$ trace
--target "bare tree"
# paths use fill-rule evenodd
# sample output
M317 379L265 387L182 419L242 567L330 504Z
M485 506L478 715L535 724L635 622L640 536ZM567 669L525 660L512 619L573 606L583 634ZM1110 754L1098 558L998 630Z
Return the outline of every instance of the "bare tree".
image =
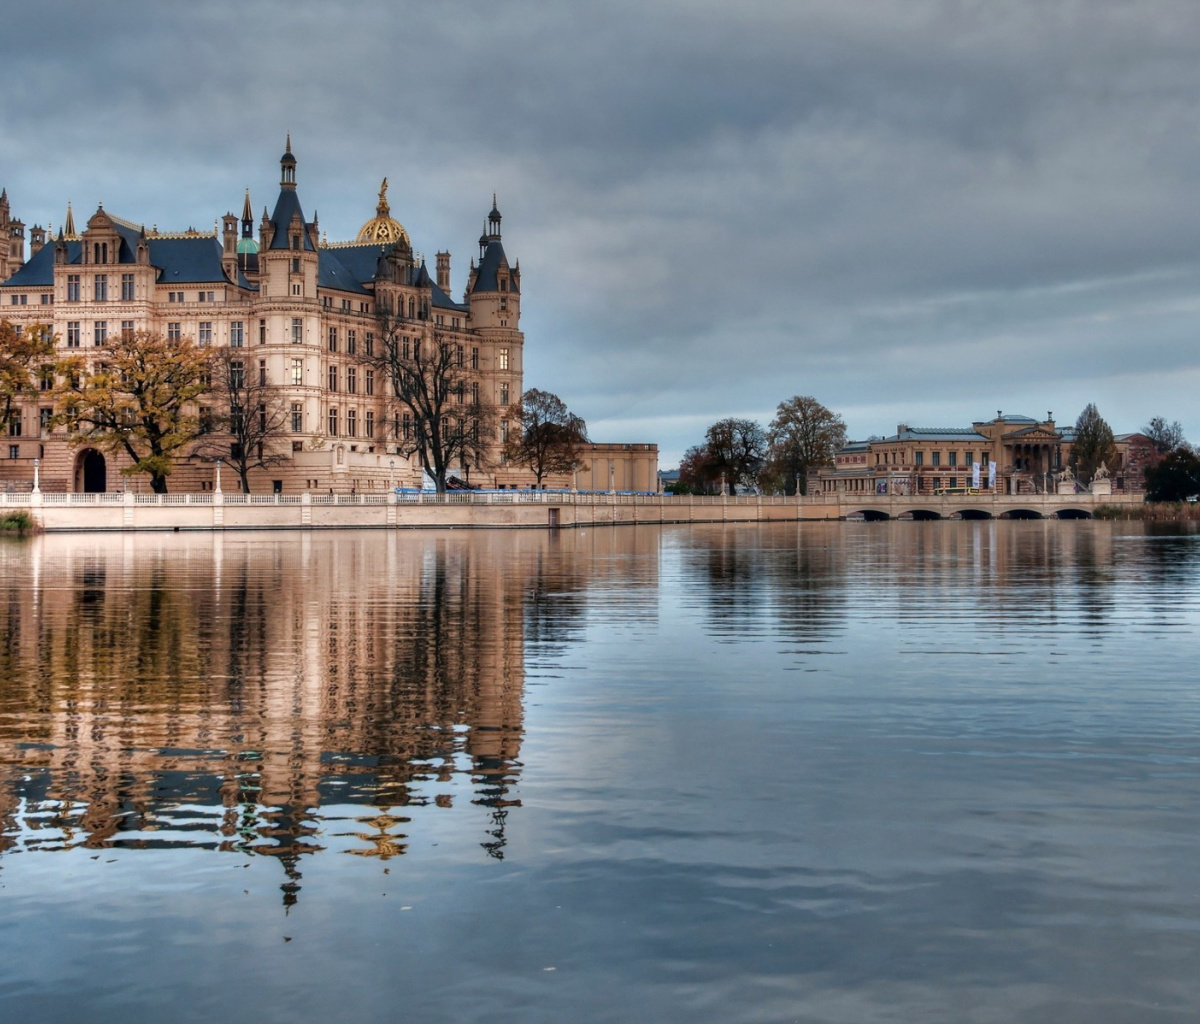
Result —
M812 468L833 464L836 452L846 443L846 427L841 417L810 396L797 396L780 403L769 429L768 472L787 493L793 493L797 482L802 493L807 493L807 476Z
M749 485L754 483L765 462L767 451L766 436L760 424L753 420L733 418L726 418L712 425L706 432L706 445L712 472L723 474L732 494L738 484Z
M446 492L448 473L454 466L488 464L496 414L491 406L481 402L464 359L464 347L449 335L430 327L428 320L403 318L398 301L395 310L386 295L377 300L376 320L379 330L379 351L369 361L380 370L387 383L393 411L391 428L399 454L417 456L426 474L432 478L439 493Z
M1177 420L1169 423L1162 416L1152 418L1142 431L1152 442L1158 454L1166 454L1186 445L1186 441L1181 423Z
M288 414L284 407L279 388L269 383L263 368L252 371L240 349L229 349L221 352L213 361L211 394L217 403L217 410L201 407L200 426L203 435L195 450L199 456L225 459L237 472L243 493L250 493L249 472L253 469L264 469L286 463L290 457L285 448L289 431Z
M531 388L524 393L520 410L521 432L505 445L505 455L510 461L530 467L535 475L537 486L541 486L545 475L552 473L570 473L580 466L583 447L588 441L585 421L570 412L565 404L554 394Z

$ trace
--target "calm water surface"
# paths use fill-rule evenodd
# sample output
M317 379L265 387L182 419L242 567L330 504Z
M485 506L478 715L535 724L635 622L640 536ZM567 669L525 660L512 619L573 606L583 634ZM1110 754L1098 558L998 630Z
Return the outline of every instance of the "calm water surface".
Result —
M45 537L0 548L0 1021L522 1022L1192 1022L1200 1013L1200 534L1103 523L950 522L524 532Z

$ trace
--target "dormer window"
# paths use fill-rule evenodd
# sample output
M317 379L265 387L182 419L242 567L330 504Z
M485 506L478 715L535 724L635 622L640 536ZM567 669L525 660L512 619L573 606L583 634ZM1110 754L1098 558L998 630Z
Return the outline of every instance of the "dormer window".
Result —
M294 250L300 250L300 236L297 234L293 234L291 237L291 248Z
M499 282L499 287L501 292L507 292L507 279L501 278Z
M108 242L97 242L93 244L93 263L100 264L105 264L109 262L108 257Z

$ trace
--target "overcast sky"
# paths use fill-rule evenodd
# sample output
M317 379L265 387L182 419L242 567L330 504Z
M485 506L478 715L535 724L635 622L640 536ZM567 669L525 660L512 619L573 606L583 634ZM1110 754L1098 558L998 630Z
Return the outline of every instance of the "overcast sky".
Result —
M1136 430L1155 414L1182 420L1191 440L1200 440L1200 8L1194 0L941 2L933 0L643 0L600 3L451 0L440 3L199 0L195 3L42 1L6 11L0 46L0 182L24 222L60 225L68 198L84 220L96 207L167 230L208 227L250 188L257 212L274 204L285 131L292 134L301 200L331 240L348 240L373 212L380 178L419 252L452 251L453 291L459 297L493 191L498 193L508 257L521 259L527 385L554 391L587 420L593 440L659 442L665 469L717 419L734 414L768 422L781 399L810 393L843 415L853 437L891 433L897 425L961 426L1003 410L1070 422L1093 400L1117 432Z

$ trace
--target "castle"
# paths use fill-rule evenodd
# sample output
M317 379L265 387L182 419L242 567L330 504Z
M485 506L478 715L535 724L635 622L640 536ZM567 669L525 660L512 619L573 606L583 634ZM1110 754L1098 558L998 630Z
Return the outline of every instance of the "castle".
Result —
M285 412L284 463L252 473L254 491L362 491L424 483L420 464L401 443L411 427L373 365L381 302L405 319L406 342L454 345L472 380L459 403L480 403L496 410L496 432L483 464L454 466L454 475L473 485L527 487L533 480L528 468L504 463L502 447L510 431L520 429L519 405L523 389L524 336L520 326L522 292L519 261L511 264L501 242L501 216L494 198L460 302L452 297L450 252L438 251L433 275L414 251L407 230L391 215L385 178L374 214L350 242L328 242L303 212L290 138L280 162L279 192L272 212L263 211L256 233L248 190L239 217L225 213L220 231L165 233L97 209L79 233L70 206L55 239L37 225L29 228L29 258L25 259L25 224L13 217L7 192L0 193L0 318L20 327L49 324L61 353L101 358L108 340L128 332L146 332L232 350L241 375L272 386ZM146 486L143 478L121 478L122 457L71 444L66 431L53 427L50 394L28 403L10 425L0 477L9 487L32 480L34 459L39 459L43 490L107 491ZM554 485L601 489L654 490L657 481L656 445L588 445L580 472ZM213 459L193 454L175 466L171 491L197 491L213 487Z

